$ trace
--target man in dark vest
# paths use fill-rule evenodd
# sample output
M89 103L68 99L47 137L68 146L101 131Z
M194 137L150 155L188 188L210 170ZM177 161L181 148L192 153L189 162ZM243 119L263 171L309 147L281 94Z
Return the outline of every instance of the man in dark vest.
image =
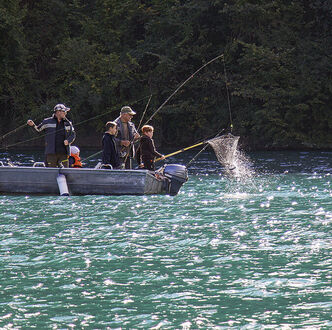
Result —
M47 167L69 167L68 157L70 156L70 144L74 141L76 136L72 123L66 118L66 113L71 109L62 104L57 104L53 110L54 113L52 117L46 118L37 126L30 118L27 122L28 126L34 127L37 132L45 131L45 162Z

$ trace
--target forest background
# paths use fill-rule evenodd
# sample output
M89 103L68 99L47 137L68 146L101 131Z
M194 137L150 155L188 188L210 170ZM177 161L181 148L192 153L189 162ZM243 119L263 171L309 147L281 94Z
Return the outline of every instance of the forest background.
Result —
M77 132L79 147L99 145L105 122L116 118L122 105L130 105L137 113L134 120L137 126L141 119L143 124L178 87L200 67L220 54L225 55L204 68L179 90L149 123L156 127L156 137L159 145L165 147L186 146L206 137L212 136L224 128L226 133L233 127L232 134L241 136L241 141L248 149L313 148L332 149L332 0L314 0L98 0L0 0L0 136L18 128L30 118L38 122L51 115L54 104L63 103L72 108L69 114ZM35 140L33 130L25 127L2 140L3 145L43 145L43 139ZM150 96L152 95L146 114L142 117Z

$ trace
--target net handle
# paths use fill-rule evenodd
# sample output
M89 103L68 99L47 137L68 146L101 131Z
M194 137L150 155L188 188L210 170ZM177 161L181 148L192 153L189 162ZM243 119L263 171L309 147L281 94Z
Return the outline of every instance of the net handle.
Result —
M208 142L209 141L204 141L199 143L198 143L194 145L184 148L169 154L165 155L164 158L158 158L154 161L156 162L161 161L159 160L167 158L169 157L180 153L195 147L199 146Z
M209 143L209 142L222 137L223 135L218 137L219 132L214 138L207 140L201 142L185 148L183 148L179 150L169 154L165 155L164 158L158 158L153 162L157 162L161 160L169 157L180 153L193 148L201 145Z

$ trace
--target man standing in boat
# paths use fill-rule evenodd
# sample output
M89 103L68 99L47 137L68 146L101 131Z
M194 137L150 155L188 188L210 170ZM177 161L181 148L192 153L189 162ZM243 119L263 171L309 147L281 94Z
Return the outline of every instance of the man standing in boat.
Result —
M114 121L118 127L118 133L115 139L117 144L120 156L121 168L132 169L132 160L134 156L134 141L140 138L140 136L137 131L134 124L131 121L133 117L136 113L128 106L121 107L120 116Z
M76 136L72 123L66 118L66 113L71 109L62 104L58 104L53 108L54 113L52 117L46 118L37 126L30 118L27 122L28 126L34 127L37 132L45 131L45 162L47 167L69 167L69 163L68 158L70 155L70 144L74 141Z

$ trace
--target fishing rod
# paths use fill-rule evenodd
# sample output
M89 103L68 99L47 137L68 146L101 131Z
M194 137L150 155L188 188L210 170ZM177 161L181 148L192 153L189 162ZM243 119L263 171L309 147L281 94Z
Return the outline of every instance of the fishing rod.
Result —
M146 105L145 109L143 113L138 127L140 127L141 124L144 116L147 110L152 97L152 93L149 97L149 99ZM94 157L103 152L103 150L101 150L93 154L82 160L82 162L85 161L89 160L89 159ZM137 102L142 100L146 98L147 98L147 96L143 98L137 101ZM126 162L128 155L128 153L125 160L125 162ZM132 146L133 141L132 139L130 146L131 144Z
M150 117L146 122L146 124L150 122L154 116L158 113L179 90L188 82L198 73L204 68L218 59L224 57L224 54L220 54L203 65L192 74L174 90L174 91L161 105ZM169 155L165 156L165 158L181 152L195 147L200 145L204 143L205 142L201 142L201 143L195 145L187 148L184 150L181 149L180 151L173 153ZM146 111L152 95L151 95L143 115L140 122L139 127L140 127L143 117ZM160 160L162 158L158 158L156 161ZM131 141L132 145L133 141Z
M8 136L18 131L24 127L26 127L26 124L22 124L22 125L9 132L5 134L0 138L1 142Z
M143 116L144 118L145 113L147 110L152 97L152 94L150 94L149 99L146 106L144 111L140 122L139 125L140 126L142 122ZM103 150L101 150L93 154L82 160L82 162L85 161L89 160L89 159L94 157L103 152ZM146 98L148 97L146 95L145 97L138 100L134 102L131 103L136 103L145 99ZM134 141L131 141L131 145L133 142ZM125 162L127 159L126 157ZM128 158L128 153L127 156Z
M149 106L152 96L152 94L151 94L147 103L144 111L141 118L138 126L137 130L138 132L141 127L142 122L146 112Z
M114 111L116 107L120 106L119 105L115 105L108 111L99 115L97 115L86 120L84 120L75 124L75 128L76 127L85 123L92 120L96 119ZM25 143L33 141L39 139L43 138L46 134L42 135L39 135L26 140L14 143L10 145L6 146L6 149ZM27 126L26 122L25 124L23 124L17 128L7 133L0 138L0 141L4 140L5 138L6 137L11 134L16 132L22 128ZM149 97L151 98L152 95L148 96L145 96L140 99L136 100L132 102L130 102L134 104L139 102Z
M138 133L140 128L144 117L150 103L152 96L152 94L151 94L147 103L145 107L145 109L141 117L137 130ZM134 135L131 140L129 146L127 147L129 151L127 154L126 152L126 156L124 160L124 164L126 164L128 157L129 157L130 151L132 147L135 140L135 135Z
M103 152L103 150L101 150L89 156L84 159L81 160L82 163L94 157Z
M224 57L224 54L220 54L203 65L192 74L183 82L178 86L175 90L161 105L150 117L147 121L146 124L151 121L154 116L159 112L178 91L189 81L198 73L204 68L218 59Z
M7 146L6 149L7 149L11 147L25 143L42 138L49 135L54 134L51 132L49 133L47 133L33 137L29 139L28 139L18 142L15 143ZM26 127L27 125L27 123L26 123L23 125L19 127ZM66 119L68 122L70 121L66 118ZM6 134L12 133L10 132ZM58 129L56 132L59 131Z
M187 163L186 168L188 168L193 161L207 148L209 144L207 143L192 159Z

